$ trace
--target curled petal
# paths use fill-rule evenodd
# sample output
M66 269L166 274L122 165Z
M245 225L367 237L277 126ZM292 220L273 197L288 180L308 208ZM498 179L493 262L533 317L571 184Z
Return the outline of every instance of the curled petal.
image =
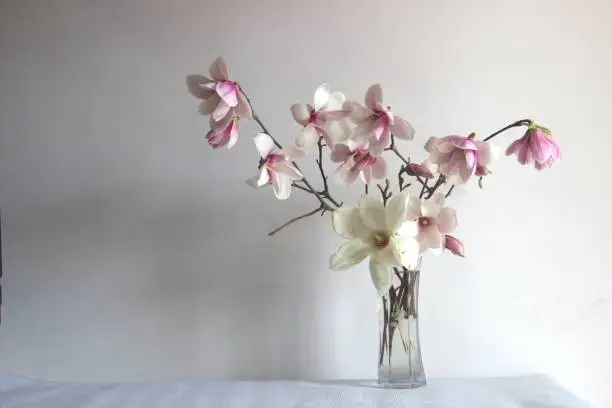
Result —
M311 113L311 112L307 105L297 103L292 105L290 109L293 117L295 121L303 126L308 125Z
M345 270L359 263L371 253L371 248L363 241L359 239L352 239L342 244L330 258L330 269L335 270Z
M265 185L269 183L270 179L269 173L267 169L263 166L260 170L259 174L248 179L247 182L248 185L254 188L258 188Z
M408 140L412 140L416 133L413 127L404 119L398 116L394 116L394 123L390 129L393 135L399 139Z
M265 133L259 133L253 137L254 142L258 151L262 158L266 158L270 152L274 151L275 145L273 140L270 136Z
M216 86L216 92L220 97L228 106L233 108L237 106L238 102L237 88L235 84L228 81L224 81L222 82L218 82Z
M391 286L392 282L392 268L386 265L379 263L373 258L371 258L369 264L369 268L372 281L378 295L382 296L386 294Z
M221 120L230 112L231 108L225 101L221 100L220 100L217 106L212 115L213 120L215 121L219 121Z
M229 75L226 63L222 57L218 57L212 64L209 71L213 80L218 81L226 81L229 79Z
M291 193L291 179L287 176L281 173L275 172L271 172L270 176L273 188L274 193L277 199L284 200L288 199Z
M435 137L430 137L427 141L424 147L427 152L429 153L433 153L437 151L436 147L439 142L439 138Z
M382 102L383 98L382 89L379 83L374 85L370 86L366 92L365 103L368 108L372 110L376 110L378 104Z
M292 164L286 161L282 161L274 165L274 171L288 177L291 180L299 180L303 178L302 173Z
M464 150L470 150L477 151L478 148L474 140L467 137L453 135L447 136L442 139L451 144L455 147Z
M444 243L445 248L455 255L462 257L465 257L465 253L464 246L462 242L456 238L450 235L445 235L445 245Z

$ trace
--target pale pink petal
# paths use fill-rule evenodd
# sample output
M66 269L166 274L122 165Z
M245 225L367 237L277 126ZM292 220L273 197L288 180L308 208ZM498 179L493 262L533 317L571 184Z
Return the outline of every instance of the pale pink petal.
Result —
M518 160L522 165L529 164L533 162L533 158L531 153L530 146L526 143L520 146L518 153Z
M444 137L445 141L454 145L454 146L463 150L470 150L477 151L478 147L473 140L467 137L453 135Z
M229 79L229 75L226 63L222 57L218 57L212 64L209 71L213 80L218 81L226 81Z
M481 166L488 166L498 158L499 154L499 149L494 145L490 142L477 141L476 143L478 147L477 158L478 164Z
M192 95L199 99L206 99L212 95L214 91L204 85L211 83L211 80L201 75L189 75L186 79L188 90Z
M443 164L448 164L454 156L454 152L448 153L444 153L434 152L429 155L428 159L427 159L429 163L440 165ZM458 151L457 154L458 157L460 157L464 154L460 151Z
M216 131L226 129L230 124L234 118L233 112L230 110L221 120L217 121L215 121L211 115L209 118L209 124L210 128Z
M380 84L374 84L368 88L365 98L365 104L370 110L375 110L378 104L382 102L383 98L382 91Z
M219 96L215 93L214 94L209 97L209 98L202 101L199 107L199 110L200 114L205 115L209 115L213 113L219 104L221 100Z
M253 138L255 144L258 151L262 158L266 158L269 153L273 151L275 147L275 143L271 137L265 133L257 133Z
M437 217L439 214L442 208L440 204L431 200L421 200L421 213L423 217Z
M372 179L372 172L371 167L365 167L361 169L360 173L361 179L365 184L369 184Z
M217 106L212 115L213 119L213 120L218 121L222 120L228 113L231 109L232 108L228 105L222 100L221 99L219 103Z
M334 174L334 181L338 184L342 185L346 185L353 184L356 180L359 175L360 171L353 168L351 161L348 161L337 168Z
M444 207L440 212L438 219L438 227L439 231L443 234L447 234L451 232L456 228L457 224L457 218L456 213L454 209L448 207Z
M337 143L334 147L331 154L331 161L337 163L346 161L351 155L352 153L350 149L347 145L341 143Z
M376 139L376 140L380 140L383 136L384 135L389 133L390 131L388 124L385 117L381 116L376 119L373 124L373 132Z
M316 111L326 106L330 98L331 94L331 89L329 84L323 82L316 90L314 96L314 107Z
M308 124L308 125L304 127L299 135L296 140L296 145L301 148L305 149L309 149L315 145L316 145L320 138L319 132L312 124Z
M351 139L356 143L361 145L369 141L374 139L374 120L366 120L356 127L354 131L353 135Z
M216 86L216 92L227 105L233 108L237 106L238 102L237 89L235 84L228 81L224 81L222 82L218 82Z
M426 201L437 204L440 208L444 207L445 201L446 200L445 195L439 192L438 192Z
M342 92L336 91L332 93L331 94L327 103L326 108L329 111L335 111L342 110L343 105L346 100L345 96Z
M289 146L284 148L277 151L276 154L283 156L287 161L292 161L295 159L302 157L306 154L306 152L298 147L294 146Z
M388 147L390 143L390 138L391 134L390 132L386 132L381 135L381 138L378 140L375 139L371 141L371 142L369 150L372 154L376 155L380 155L384 150L384 149Z
M237 94L237 105L236 109L238 114L240 118L244 118L251 119L253 115L252 108L246 96L241 89L238 89Z
M374 113L373 111L357 102L353 101L348 101L343 106L343 110L348 110L351 112L350 117L356 124L359 124L371 117Z
M372 173L372 177L375 179L381 179L385 178L387 170L386 161L381 157L377 157L374 163L370 166Z
M295 121L303 126L308 125L311 113L307 105L297 103L292 105L290 109L293 117Z
M506 150L505 153L506 156L509 156L518 152L521 147L525 142L524 138L520 138L511 143Z
M331 147L337 143L343 142L350 138L352 133L352 129L347 119L330 121L325 124L324 137L326 137L326 141Z
M415 135L415 131L413 127L404 119L398 116L394 116L394 124L390 128L393 135L397 138L405 140L412 140Z
M433 252L439 252L444 246L444 235L439 232L436 228L428 228L423 235L423 240L421 243L423 249L423 246L431 250L439 250Z
M274 165L273 169L276 172L286 176L292 180L299 180L303 178L302 173L292 164L286 161L282 161Z
M476 169L476 158L474 152L466 151L464 164L459 167L459 173L463 181L467 182L474 173Z
M430 137L427 141L424 147L425 149L428 153L433 153L437 151L437 149L436 149L439 139L440 138L434 137Z
M422 216L421 209L421 201L419 198L415 197L410 197L410 198L407 202L406 212L406 216L408 220L416 220L420 217Z
M333 111L328 111L322 112L318 115L319 116L323 122L329 121L327 120L334 121L346 118L353 113L349 110L335 110Z
M271 172L271 179L274 193L277 199L282 200L288 199L291 193L291 179L285 175L280 173L275 172Z
M263 186L269 183L270 181L270 173L267 168L263 167L260 169L260 173L256 181L256 186L259 187Z

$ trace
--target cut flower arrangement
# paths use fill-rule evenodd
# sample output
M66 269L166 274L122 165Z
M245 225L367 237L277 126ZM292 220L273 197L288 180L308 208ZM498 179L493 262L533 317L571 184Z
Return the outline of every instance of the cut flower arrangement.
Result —
M336 271L347 269L367 259L373 284L379 296L379 324L378 382L381 386L412 388L426 384L418 337L418 283L422 255L446 252L461 257L465 256L464 244L453 234L457 224L457 213L445 203L455 187L477 179L479 186L491 173L490 164L499 157L499 149L490 141L510 128L526 127L524 136L508 145L504 155L515 156L520 164L533 166L538 170L548 169L560 159L560 149L549 130L529 119L517 120L479 141L474 134L431 137L424 146L427 156L423 162L416 162L400 151L400 144L409 144L416 132L408 121L394 112L384 101L382 87L376 83L367 89L363 103L347 99L343 93L331 90L329 84L322 84L315 90L313 103L298 103L290 106L290 114L301 129L293 144L284 147L272 136L254 110L241 85L230 77L226 63L219 57L209 68L209 76L188 75L187 82L188 91L200 101L199 113L210 118L210 130L206 137L212 149L231 148L239 141L239 125L242 120L255 120L262 130L251 138L260 157L255 175L246 181L253 188L268 186L278 200L287 200L295 189L312 195L318 204L314 210L291 219L268 234L273 235L289 225L317 214L331 213L331 227L345 240L330 257L330 268ZM342 205L330 192L330 182L344 186L361 184L364 194L354 205ZM316 188L303 174L297 162L313 155L321 177L320 187ZM330 181L323 164L324 156L337 165ZM401 163L399 169L390 171L386 158L395 155ZM416 195L408 192L410 186L416 187Z

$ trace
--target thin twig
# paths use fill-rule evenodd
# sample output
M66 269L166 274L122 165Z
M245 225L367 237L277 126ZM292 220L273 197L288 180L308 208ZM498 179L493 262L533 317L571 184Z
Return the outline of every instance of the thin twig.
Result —
M376 184L381 193L383 200L383 205L387 206L386 205L388 200L393 194L390 190L390 183L388 178L386 178L385 181L385 185L384 189L380 184Z
M294 187L304 191L308 193L311 193L311 191L305 187L299 184L296 183L298 182L293 182L292 185Z
M505 131L512 128L517 127L524 126L528 126L533 122L529 119L522 119L511 124L495 132L484 139L482 140L485 142L491 139Z
M319 207L311 211L301 215L293 218L272 231L268 233L268 236L272 236L284 228L293 223L300 220L313 215L321 211L321 212L326 210L323 206L319 206Z
M328 181L328 177L325 173L323 166L322 160L324 143L323 143L322 139L319 139L318 144L318 158L316 161L317 165L318 165L321 176L323 182L324 188L320 193L337 207L341 207L341 204L331 197L329 190Z
M446 178L444 175L440 174L434 186L429 189L429 192L426 198L427 199L433 198L432 197L438 188L446 182Z
M387 151L391 151L406 165L407 165L411 162L403 156L399 151L395 145L395 140L393 135L391 135L391 142L389 146L384 150ZM426 185L426 182L418 176L416 176L416 178L421 185L424 186Z
M450 196L453 191L455 187L455 185L453 184L445 195L445 198L448 198Z
M369 186L366 182L365 187L365 194L367 195L369 191Z

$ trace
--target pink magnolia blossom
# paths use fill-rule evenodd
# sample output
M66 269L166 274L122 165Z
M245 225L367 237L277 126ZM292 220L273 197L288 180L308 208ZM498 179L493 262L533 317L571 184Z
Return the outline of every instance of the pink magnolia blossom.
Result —
M429 250L435 253L440 253L445 246L445 236L453 231L457 225L457 219L455 210L449 207L444 206L445 196L438 193L429 200L421 199L414 197L409 197L407 202L406 217L407 221L416 221L413 223L407 223L405 227L416 228L414 234L420 246L420 252L422 253Z
M473 138L453 135L440 138L432 137L426 142L425 149L430 155L426 160L426 165L431 169L435 169L446 177L448 181L455 184L466 183L475 172L477 167L478 147Z
M464 246L462 242L456 238L450 235L445 235L445 245L444 243L445 248L455 255L461 257L465 257L465 251Z
M363 145L356 144L350 140L345 143L337 143L332 150L331 158L332 162L339 163L343 163L335 170L335 181L340 184L353 184L360 174L362 179L367 184L373 179L381 179L385 177L386 173L386 163L384 158L371 152L363 147Z
M216 122L223 120L233 109L240 117L247 118L252 118L252 109L248 100L243 92L237 82L230 80L226 62L220 57L214 61L209 70L211 78L210 79L200 75L189 75L187 78L187 84L189 92L197 98L203 100L200 106L199 110L202 115L208 115L212 114L212 118Z
M232 148L238 139L239 119L236 115L227 115L219 122L214 122L211 117L211 128L206 137L210 146L215 149L225 146L229 149Z
M296 140L296 145L301 148L308 149L315 145L322 136L326 142L331 147L335 142L332 138L327 130L328 121L336 121L345 118L350 114L350 110L344 110L343 105L345 101L345 96L340 92L331 92L329 84L325 83L317 88L314 95L314 105L296 104L291 106L292 115L295 121L304 126L302 131Z
M550 168L556 162L560 159L560 148L547 129L532 124L523 137L515 141L509 146L505 152L507 156L516 154L519 162L523 165L534 163L536 169L541 170Z
M302 179L303 175L293 163L294 159L304 154L302 151L296 148L278 149L270 136L265 133L258 133L254 138L255 145L262 158L259 174L246 181L249 185L255 188L261 187L268 184L272 184L275 196L280 200L284 200L290 197L292 181Z
M383 93L380 84L374 84L368 89L365 96L365 106L355 102L350 102L346 103L346 108L352 110L351 118L357 126L353 138L357 143L369 142L372 150L379 152L383 151L389 144L391 134L400 139L409 140L413 140L415 133L414 128L404 119L393 114L390 106L383 104Z

